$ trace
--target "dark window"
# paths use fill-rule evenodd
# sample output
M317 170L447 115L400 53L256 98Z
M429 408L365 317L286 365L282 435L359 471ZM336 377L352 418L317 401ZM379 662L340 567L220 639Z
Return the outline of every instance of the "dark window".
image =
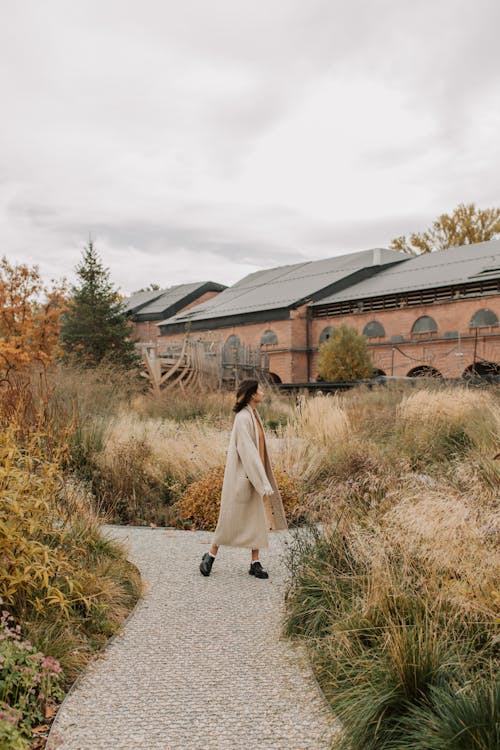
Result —
M363 330L363 335L369 338L385 337L385 332L384 328L378 321L374 320L366 324Z
M442 376L440 372L436 369L431 366L423 365L416 367L412 369L407 373L407 377L424 377L441 378Z
M479 309L473 316L470 323L470 328L479 328L486 327L497 326L499 321L497 315L492 311L488 309Z
M260 345L278 344L278 339L276 333L273 331L268 329L262 334L260 343L262 344Z
M325 328L324 328L321 333L319 339L319 344L323 343L329 339L334 329L334 328L330 326Z
M230 335L226 341L224 347L223 354L223 358L226 363L230 363L235 364L238 360L238 356L241 345L239 337L235 335Z
M437 332L437 325L433 318L426 316L422 316L416 320L412 328L411 333L413 334L417 334L432 333Z

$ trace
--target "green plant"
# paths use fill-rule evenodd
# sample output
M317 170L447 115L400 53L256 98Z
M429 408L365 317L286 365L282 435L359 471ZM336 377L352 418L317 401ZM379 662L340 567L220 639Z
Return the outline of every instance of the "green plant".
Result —
M28 739L23 736L18 726L19 712L6 706L2 708L0 705L0 750L28 750L30 743Z
M14 624L14 618L4 609L0 618L0 707L3 707L5 722L13 724L13 718L17 717L16 726L25 737L29 735L34 724L44 721L51 707L63 697L63 675L59 662L51 656L46 656L35 648L29 640L22 639L20 626Z
M421 560L413 557L413 547L392 546L392 538L345 506L336 522L322 533L315 526L296 533L286 559L291 575L286 597L285 635L303 640L307 645L317 677L344 729L339 747L343 750L394 750L406 747L407 736L415 736L414 750L453 748L452 735L469 714L468 724L463 724L464 734L470 742L462 747L475 747L471 738L493 735L494 719L492 694L496 661L493 636L494 624L459 606L457 597L451 597L443 581L427 580ZM455 709L450 701L438 709L438 696L460 692L463 685L464 702ZM430 735L438 724L448 744L424 744L424 726ZM468 692L468 686L477 681L488 688L478 693ZM479 726L476 719L487 706L485 722ZM478 739L478 747L486 750L495 745Z
M109 271L105 269L91 241L84 250L82 260L76 269L80 284L72 287L68 310L64 313L61 332L62 344L66 359L88 366L94 366L103 361L114 363L124 367L139 369L140 359L131 340L131 328L126 316L125 306L114 289L109 277Z
M470 684L462 684L454 690L448 686L431 688L429 705L412 707L404 723L405 737L405 747L409 750L497 750L500 745L500 681L491 675L489 679L482 679Z
M328 339L320 344L318 356L318 372L323 380L338 382L352 381L370 377L373 371L373 365L367 344L366 337L358 333L355 329L343 324L340 327L332 330Z

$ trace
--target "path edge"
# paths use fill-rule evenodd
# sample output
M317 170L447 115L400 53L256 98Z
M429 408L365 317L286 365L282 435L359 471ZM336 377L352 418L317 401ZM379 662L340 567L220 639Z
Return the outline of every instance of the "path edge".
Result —
M57 712L51 725L45 746L45 750L56 750L59 744L55 736L55 726L60 713L65 705L66 702L87 675L88 668L96 663L99 657L103 655L115 640L121 637L120 631L124 629L146 596L143 592L123 622L118 632L110 636L108 640L103 644L99 650L95 652L91 660L87 663L82 671L71 685L62 702L58 707ZM148 527L133 526L129 527L125 525L115 524L101 524L105 526L113 526L119 528L152 528ZM136 569L139 574L142 583L144 583L144 579L138 567L126 557L127 561ZM155 527L159 529L164 527Z

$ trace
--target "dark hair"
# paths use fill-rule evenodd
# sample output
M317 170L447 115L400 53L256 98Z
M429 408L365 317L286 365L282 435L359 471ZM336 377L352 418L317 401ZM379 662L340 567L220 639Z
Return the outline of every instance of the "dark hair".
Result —
M236 402L232 410L237 413L247 406L251 398L257 391L259 384L258 380L254 379L245 379L240 384L236 392Z

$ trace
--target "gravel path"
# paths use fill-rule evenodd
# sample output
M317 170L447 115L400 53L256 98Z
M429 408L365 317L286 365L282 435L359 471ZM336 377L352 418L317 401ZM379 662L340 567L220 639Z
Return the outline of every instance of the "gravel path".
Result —
M279 638L286 573L281 555L289 538L289 532L271 532L269 548L261 552L261 561L271 574L269 580L258 580L248 575L250 550L221 547L209 578L202 577L197 566L210 541L210 533L130 527L103 526L106 535L126 542L129 559L139 567L146 585L145 595L124 627L121 635L112 639L99 658L92 662L64 701L52 727L48 747L69 750L235 750L321 750L330 748L336 725L311 672L303 648Z

